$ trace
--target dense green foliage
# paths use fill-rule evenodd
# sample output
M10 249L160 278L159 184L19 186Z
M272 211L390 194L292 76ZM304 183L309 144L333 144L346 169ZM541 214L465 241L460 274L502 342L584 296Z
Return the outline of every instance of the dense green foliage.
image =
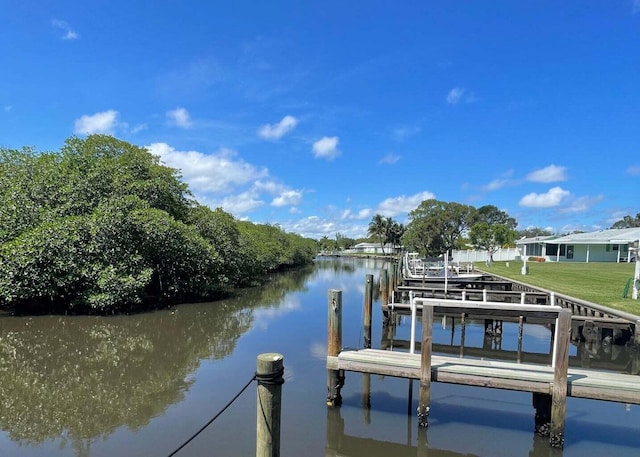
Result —
M212 210L195 202L176 170L167 167L146 150L109 136L92 135L84 139L73 137L67 140L59 153L39 153L29 148L18 150L0 149L0 308L30 305L56 310L115 312L148 302L154 303L215 297L276 269L310 262L317 250L317 241L286 233L278 227L240 222L220 209Z
M514 242L516 235L515 228L517 224L515 220L506 213L491 205L484 206L479 208L454 202L446 202L433 199L423 201L418 207L409 213L410 221L402 237L402 242L407 250L415 251L427 256L437 256L451 249L461 248L464 234L469 234L469 241L478 248L485 249L494 249L501 246L508 246Z

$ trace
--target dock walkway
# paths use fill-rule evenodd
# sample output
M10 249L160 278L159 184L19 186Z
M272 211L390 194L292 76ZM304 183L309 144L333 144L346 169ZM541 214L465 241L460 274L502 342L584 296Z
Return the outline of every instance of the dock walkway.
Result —
M536 413L536 426L547 427L551 446L563 447L567 396L640 405L640 376L580 368L568 368L572 317L569 309L551 303L545 305L480 301L411 297L411 338L409 352L372 349L366 343L370 338L371 278L367 277L365 296L365 348L353 350L342 348L342 295L340 290L330 290L328 308L327 387L328 391L327 404L331 406L341 404L340 390L344 382L344 372L351 371L420 380L420 397L418 409L418 424L426 428L430 407L430 382L439 382L531 392ZM434 313L464 315L499 317L503 316L546 321L553 330L551 337L551 365L464 358L454 356L433 354L433 335ZM416 339L415 330L418 307L421 313L420 353L415 353Z
M537 393L550 394L554 378L554 369L550 366L475 359L464 359L453 356L432 355L431 364L431 381L482 387L488 387ZM419 380L421 376L421 355L404 352L373 349L361 349L357 350L343 350L336 356L327 358L327 368L331 369L384 375ZM601 371L569 368L567 378L567 396L572 397L612 401L633 404L640 404L640 380L639 376L613 373Z

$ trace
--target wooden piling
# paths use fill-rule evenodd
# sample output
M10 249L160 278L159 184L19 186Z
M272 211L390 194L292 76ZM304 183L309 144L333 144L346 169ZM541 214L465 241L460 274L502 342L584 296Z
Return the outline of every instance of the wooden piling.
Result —
M553 368L554 366L554 379L552 387L552 398L551 421L549 441L552 447L562 448L564 444L564 434L566 411L567 379L569 355L569 351L571 320L571 311L565 308L560 311L558 317L555 335Z
M256 457L280 457L281 404L281 389L284 381L283 376L283 355L275 353L266 353L258 355L256 372L257 386L257 414Z
M340 352L342 348L342 290L330 289L328 295L328 339L327 356L337 356ZM339 370L328 370L327 377L327 405L331 407L340 405L342 400L340 391L343 381L343 377Z
M523 342L523 334L524 316L519 316L518 338L517 359L517 363L521 363L522 346Z
M461 331L460 352L460 358L463 358L464 354L465 337L466 331L466 315L463 311L463 313L461 313Z
M364 323L363 321L364 329L364 348L371 348L372 330L372 313L373 291L373 275L369 273L366 277L365 289L364 298Z
M397 285L396 263L391 263L389 266L389 296L391 297L395 290Z
M385 268L380 271L380 291L382 308L384 319L388 319L389 315L388 300L389 296L388 287L389 283L388 272Z
M428 427L428 416L430 408L431 361L432 355L432 337L433 315L433 306L423 306L422 313L422 333L421 356L421 367L419 401L418 412L417 414L419 427Z
M634 343L636 346L640 346L640 320L638 320L635 325L634 336Z

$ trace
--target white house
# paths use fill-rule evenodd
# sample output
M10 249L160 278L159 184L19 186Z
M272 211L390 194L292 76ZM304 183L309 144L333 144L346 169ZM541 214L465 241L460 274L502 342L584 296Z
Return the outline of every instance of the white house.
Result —
M543 237L525 238L517 241L516 243L521 255L541 257L548 261L591 262L630 262L635 260L638 252L630 252L629 248L640 240L640 228L628 228L626 229L610 229L593 232L573 234L560 237L548 236Z
M382 248L380 243L371 243L363 242L357 244L346 250L346 252L356 253L377 254L382 254L383 252ZM399 246L395 246L390 243L384 244L384 254L393 254L401 252L402 248Z

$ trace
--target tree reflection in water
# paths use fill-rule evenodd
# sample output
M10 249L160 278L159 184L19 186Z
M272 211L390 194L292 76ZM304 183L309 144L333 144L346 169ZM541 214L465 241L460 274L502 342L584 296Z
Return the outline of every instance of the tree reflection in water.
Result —
M221 359L232 353L240 336L252 327L255 308L279 306L283 293L300 290L312 268L276 275L264 286L242 290L233 298L205 304L177 306L173 309L135 315L106 317L84 316L52 316L22 317L0 316L0 427L12 440L24 445L32 445L59 438L61 447L71 446L77 455L88 455L91 440L106 438L122 425L134 430L146 425L151 419L162 414L170 406L181 401L193 382L190 376L205 359Z

